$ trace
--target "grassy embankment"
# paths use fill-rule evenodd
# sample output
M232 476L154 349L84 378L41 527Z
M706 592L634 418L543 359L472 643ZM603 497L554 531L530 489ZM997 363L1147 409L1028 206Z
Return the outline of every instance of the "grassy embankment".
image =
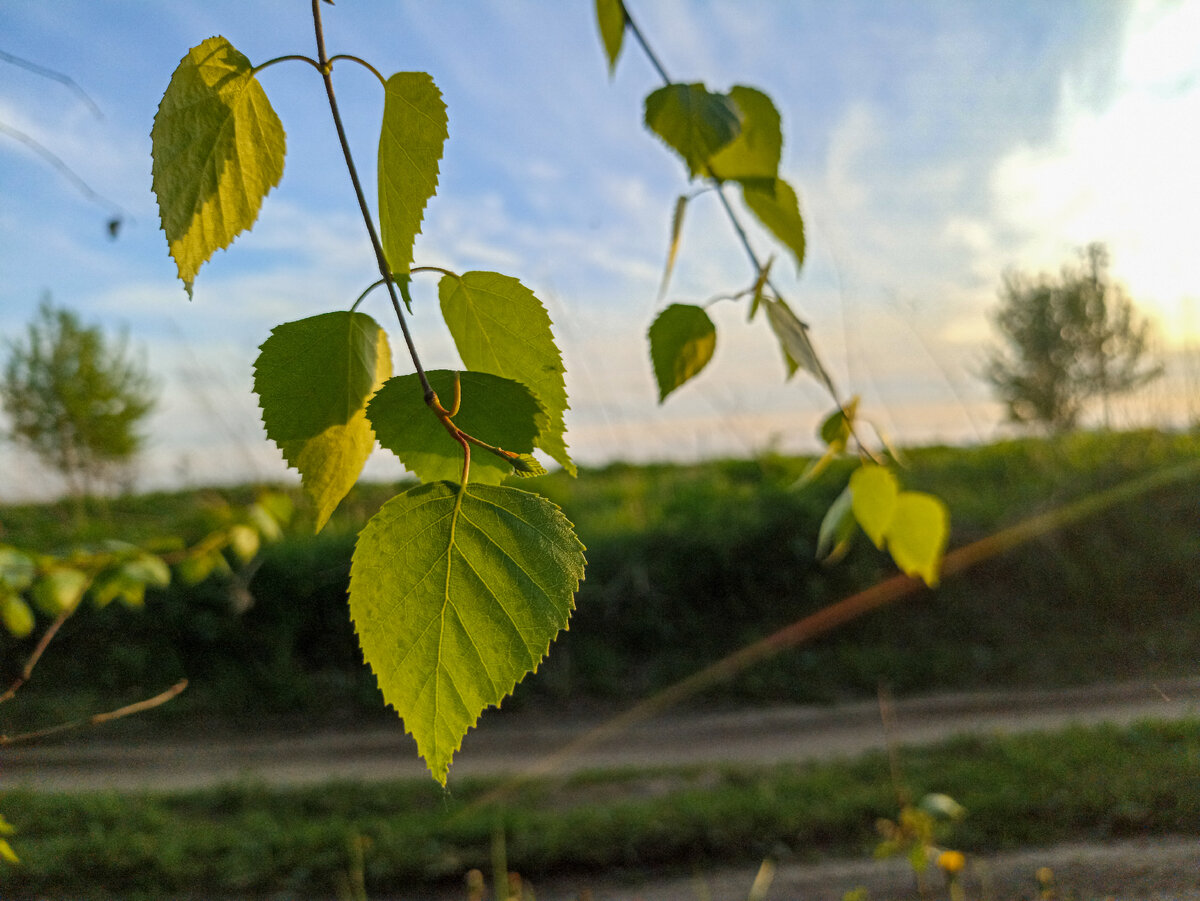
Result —
M569 631L560 636L538 673L524 681L504 708L623 703L646 696L818 609L878 582L894 571L889 560L862 539L845 560L829 568L813 560L820 517L844 484L844 469L799 492L793 485L806 461L768 457L690 466L613 466L571 479L555 473L536 485L571 516L588 548L589 565ZM873 696L881 682L898 695L1004 687L1038 687L1192 675L1200 646L1200 537L1197 532L1200 478L1195 476L1010 551L811 643L762 662L695 700L699 703L819 702ZM288 540L267 550L248 585L252 605L238 583L219 579L153 594L144 611L82 610L68 623L21 702L29 718L136 699L187 676L190 690L155 717L157 723L192 714L374 715L382 705L359 654L344 597L356 529L396 488L369 484L355 491L322 535L309 535L303 513ZM953 512L952 548L1143 475L1200 459L1200 436L1139 433L1073 436L1057 441L1018 441L971 449L932 448L912 452L905 485L942 495ZM114 500L79 532L68 509L12 508L1 510L2 540L36 546L116 535L133 539L165 532L194 537L204 534L205 505L248 500L254 492L242 489ZM0 658L10 670L24 648L0 637Z

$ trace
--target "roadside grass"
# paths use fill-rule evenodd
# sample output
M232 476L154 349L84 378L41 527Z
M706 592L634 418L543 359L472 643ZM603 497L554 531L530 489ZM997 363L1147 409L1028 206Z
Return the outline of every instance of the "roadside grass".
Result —
M176 794L46 794L10 791L0 794L0 804L19 832L12 838L23 863L0 873L0 893L4 898L67 897L83 899L333 897L353 864L351 846L364 848L363 884L371 897L404 897L440 889L465 898L463 877L472 867L488 871L494 834L503 829L509 866L535 885L544 877L577 879L581 890L600 878L627 877L631 882L665 872L692 872L770 857L780 861L865 855L877 843L876 819L895 815L899 802L887 755L876 753L849 760L752 768L730 766L592 773L520 784L466 779L445 792L431 783L335 784L298 789L246 783ZM1200 719L1126 727L1074 727L1061 732L959 738L936 746L898 749L904 789L914 798L929 792L946 792L969 810L950 837L953 847L972 853L1061 842L1162 834L1200 835L1200 724Z

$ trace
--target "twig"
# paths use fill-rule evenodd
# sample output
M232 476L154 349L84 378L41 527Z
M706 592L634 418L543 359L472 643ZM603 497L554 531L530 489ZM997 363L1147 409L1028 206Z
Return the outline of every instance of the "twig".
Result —
M26 662L21 673L0 698L0 704L12 699L20 688L30 680L33 670L58 631L76 608L72 607L61 612L47 628L39 640Z
M159 706L174 698L187 688L188 680L182 679L171 687L152 697L114 710L62 723L42 729L14 735L0 735L0 747L33 742L60 733L80 728L99 725L128 716L144 712Z
M421 363L397 294L394 281L368 206L352 155L342 119L339 112L332 80L332 66L326 50L320 8L321 0L311 0L319 67L325 87L330 109L349 174L377 262L380 273L386 286L425 397L426 404L430 404L436 397Z
M188 680L182 679L169 688L152 697L117 709L62 723L42 729L10 736L0 734L0 746L9 746L17 744L28 743L56 734L83 727L100 725L107 722L146 711L159 706L174 698L187 688Z

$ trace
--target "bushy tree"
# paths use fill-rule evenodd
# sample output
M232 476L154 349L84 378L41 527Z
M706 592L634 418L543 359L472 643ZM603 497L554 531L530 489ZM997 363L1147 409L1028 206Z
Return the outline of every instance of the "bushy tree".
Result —
M9 342L0 396L9 419L7 436L61 474L73 496L85 497L94 491L97 483L131 463L145 441L138 427L155 405L156 386L144 366L130 354L126 339L107 338L99 326L83 324L75 312L57 307L47 299L41 303L23 338Z
M1141 316L1123 287L1109 279L1107 248L1095 242L1080 252L1079 263L1064 266L1057 278L1046 275L1031 277L1017 271L1006 273L994 322L1003 340L1003 346L992 351L983 374L1007 409L1008 418L1014 422L1040 425L1060 432L1076 427L1089 401L1102 400L1107 425L1110 398L1141 386L1161 375L1163 367L1149 359L1153 331L1151 321Z

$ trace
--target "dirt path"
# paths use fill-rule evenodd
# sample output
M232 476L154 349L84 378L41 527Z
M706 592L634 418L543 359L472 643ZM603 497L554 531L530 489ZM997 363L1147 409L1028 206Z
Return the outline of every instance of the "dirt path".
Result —
M451 779L480 775L551 775L586 769L629 768L724 761L752 763L849 756L885 746L877 704L863 703L822 708L792 707L712 713L670 713L636 721L489 712L466 739L452 769ZM0 785L49 791L182 789L246 778L276 784L314 783L334 779L428 778L411 740L398 724L388 727L310 732L247 730L126 744L101 731L59 745L8 749L0 757ZM899 701L895 705L894 739L903 744L922 744L964 733L985 734L1057 729L1067 725L1200 716L1200 679L1094 687L1064 691L968 694ZM1046 865L1055 871L1061 898L1111 898L1126 901L1200 901L1200 839L1185 837L1147 839L1105 844L1075 844L996 855L971 861L970 897L996 900L1038 897L1033 872ZM779 901L840 901L847 890L867 887L871 901L912 901L913 876L902 863L856 860L780 866L767 897ZM536 886L539 899L554 901L591 897L595 901L733 901L747 897L757 866L714 869L696 877L632 884L567 881Z
M870 702L830 707L787 707L712 713L669 713L629 724L617 718L550 717L489 711L467 737L451 769L451 779L482 775L551 775L580 770L693 764L720 761L752 763L849 756L885 746L877 704ZM22 787L48 791L182 789L247 778L274 784L304 784L336 779L359 780L426 778L426 773L413 744L398 722L393 726L323 732L224 732L126 744L105 736L102 730L59 745L9 748L0 755L0 779L5 788ZM1060 728L1070 723L1129 722L1139 719L1200 716L1200 679L1181 681L1127 684L1060 691L953 695L896 702L894 739L903 744L922 744L964 733L1006 733Z

